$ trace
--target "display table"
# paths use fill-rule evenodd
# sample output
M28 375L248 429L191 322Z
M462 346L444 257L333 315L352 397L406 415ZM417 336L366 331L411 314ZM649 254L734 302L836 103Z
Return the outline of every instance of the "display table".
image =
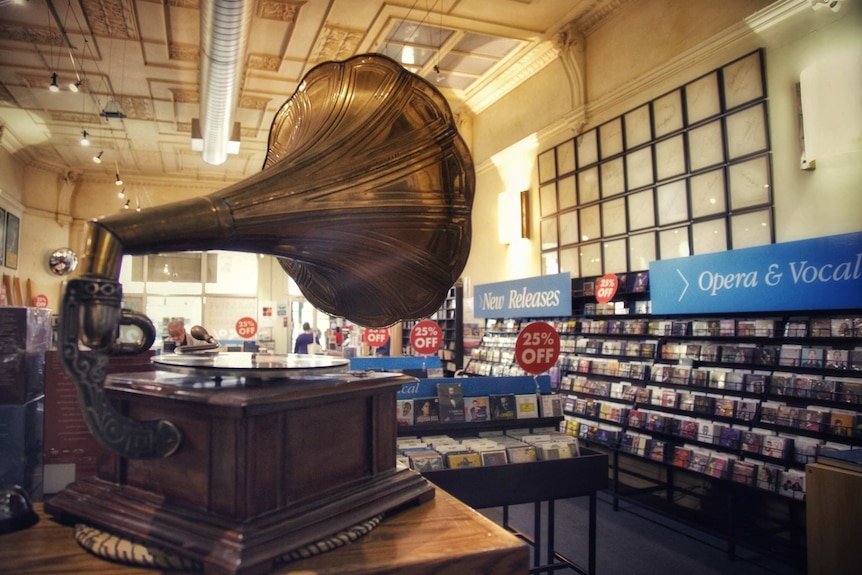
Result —
M542 461L495 466L424 472L424 477L475 509L503 507L503 526L534 546L532 573L549 572L560 569L569 569L583 575L596 575L596 492L607 487L608 458L606 454L583 448L578 458ZM555 527L554 500L588 496L588 563L585 568L555 550ZM533 536L529 535L511 526L508 517L508 506L530 503L534 506ZM546 563L542 561L541 520L541 502L547 502L546 535Z
M466 573L492 573L496 575L525 574L529 569L529 548L516 537L438 488L435 499L387 516L377 528L356 542L315 557L283 565L271 572L277 574L300 573L307 575L315 574L364 575L377 573L423 575L460 575ZM17 575L76 574L99 575L156 574L169 572L121 565L97 558L83 549L73 540L72 529L59 524L43 513L41 504L35 504L40 516L40 522L29 529L0 536L0 562L3 571Z

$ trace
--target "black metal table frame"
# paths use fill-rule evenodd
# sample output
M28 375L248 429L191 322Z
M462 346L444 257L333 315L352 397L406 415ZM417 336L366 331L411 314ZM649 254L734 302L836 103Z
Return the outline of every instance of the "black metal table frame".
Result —
M423 473L424 477L468 505L476 509L503 507L503 527L522 539L534 548L532 573L548 573L561 569L570 569L583 575L596 575L597 498L595 492L608 486L608 459L606 454L582 448L582 456L578 458L428 472ZM589 496L588 545L588 565L586 569L555 550L555 500L583 496ZM534 534L530 536L512 526L509 521L509 506L527 503L534 504ZM543 545L541 533L543 501L548 505L546 524L547 541ZM547 563L542 563L542 550L545 550Z

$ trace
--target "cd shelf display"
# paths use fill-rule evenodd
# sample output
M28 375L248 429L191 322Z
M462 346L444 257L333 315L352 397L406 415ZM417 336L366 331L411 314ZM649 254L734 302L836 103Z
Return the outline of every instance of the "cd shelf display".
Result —
M779 542L788 556L804 554L805 467L821 452L857 448L862 444L862 310L828 311L819 312L690 316L654 316L647 314L581 315L550 320L561 337L561 355L551 374L556 391L562 395L565 419L560 430L579 438L584 446L608 451L615 504L623 498L670 510L724 536L731 556L738 542L752 543L761 531L780 531ZM465 371L474 375L510 371L520 321L488 320L489 329Z

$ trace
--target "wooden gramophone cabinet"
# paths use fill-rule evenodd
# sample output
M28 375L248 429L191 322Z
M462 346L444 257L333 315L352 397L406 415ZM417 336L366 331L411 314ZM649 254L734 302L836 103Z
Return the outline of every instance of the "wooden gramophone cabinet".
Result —
M133 539L145 541L202 563L205 574L266 574L285 552L322 539L374 516L411 503L421 503L434 497L434 488L414 471L395 466L396 423L394 397L403 384L415 379L399 374L343 374L286 379L251 385L229 377L217 383L158 371L110 376L105 385L107 396L121 414L140 421L165 417L182 430L182 444L172 456L158 459L130 459L109 453L100 459L96 477L75 482L45 504L46 511L58 518L84 522Z

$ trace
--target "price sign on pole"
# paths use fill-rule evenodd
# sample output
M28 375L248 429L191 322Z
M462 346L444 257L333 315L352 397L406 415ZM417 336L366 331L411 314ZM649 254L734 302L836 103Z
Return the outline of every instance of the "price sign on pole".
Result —
M554 328L545 322L533 322L524 327L517 338L515 346L515 357L519 366L528 373L535 375L541 374L549 370L555 364L560 352L560 337Z
M597 280L595 293L597 302L600 303L608 303L615 295L618 288L618 277L614 274L606 274Z
M442 330L436 322L429 320L423 320L415 325L411 331L410 338L411 345L415 352L420 355L432 355L439 349L442 344L443 338Z
M243 317L237 321L235 329L239 337L247 339L254 337L257 332L258 326L256 320L250 317Z
M389 339L389 329L379 329L369 328L364 331L365 342L372 347L380 347L386 344Z
M39 294L33 298L33 306L39 308L48 308L48 297L43 294Z

